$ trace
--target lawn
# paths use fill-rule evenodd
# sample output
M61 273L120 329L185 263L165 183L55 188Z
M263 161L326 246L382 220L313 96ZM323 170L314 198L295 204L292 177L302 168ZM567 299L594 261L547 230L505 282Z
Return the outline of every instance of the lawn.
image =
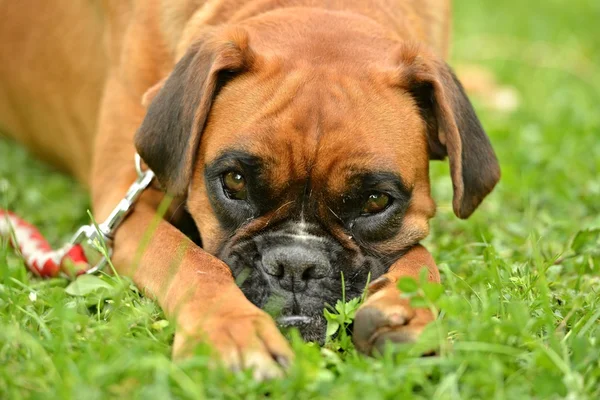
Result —
M303 398L368 399L405 397L445 399L600 398L600 121L600 3L596 0L549 0L535 3L519 0L496 1L456 0L451 65L477 65L491 71L499 82L518 95L519 107L509 111L490 106L482 97L472 99L502 163L502 182L470 220L460 221L452 213L450 180L446 163L434 162L432 172L433 193L439 207L427 245L440 266L445 293L431 302L441 316L422 339L422 346L436 342L441 351L437 357L419 358L412 348L400 348L375 359L359 356L352 349L333 351L339 343L329 343L327 350L292 339L298 357L287 378L269 382L255 383L248 373L235 375L222 370L207 368L208 356L201 349L196 357L176 364L169 360L173 329L154 302L140 296L129 284L104 277L114 288L84 296L70 296L65 289L69 282L59 279L43 281L30 276L5 239L0 242L0 399L41 398L263 398ZM57 245L68 239L76 226L87 222L88 196L82 187L41 163L16 144L0 138L0 207L12 209L36 224Z

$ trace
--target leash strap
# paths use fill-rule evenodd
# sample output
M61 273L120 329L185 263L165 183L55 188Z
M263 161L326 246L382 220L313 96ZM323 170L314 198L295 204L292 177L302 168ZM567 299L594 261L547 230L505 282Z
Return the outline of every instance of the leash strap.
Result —
M53 250L50 245L37 228L17 216L13 213L0 209L0 236L9 237L11 245L19 251L26 265L31 272L40 277L47 278L58 276L61 271L70 276L76 276L85 272L88 268L88 264L87 259L81 246L68 244L57 250Z
M150 169L143 170L141 157L136 153L135 158L135 165L138 176L136 180L130 187L125 196L112 211L107 219L98 225L91 224L80 227L69 243L65 244L62 248L54 250L38 230L32 225L11 212L0 209L0 236L8 237L12 246L19 250L29 270L38 276L46 278L55 277L62 273L68 277L74 277L85 273L90 274L94 273L105 267L112 252L112 241L116 230L131 211L135 203L144 190L150 185L155 175ZM103 253L98 250L103 246L107 251Z

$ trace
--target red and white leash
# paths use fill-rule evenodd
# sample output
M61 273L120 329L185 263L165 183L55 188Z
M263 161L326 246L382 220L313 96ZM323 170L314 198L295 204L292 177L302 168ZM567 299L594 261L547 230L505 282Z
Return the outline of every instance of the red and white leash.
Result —
M137 153L135 159L135 165L138 176L137 180L132 184L127 193L105 221L97 226L93 224L83 226L79 229L70 242L58 249L54 250L40 232L32 225L11 212L0 209L0 236L9 238L12 246L19 250L29 270L36 275L45 278L58 277L61 273L70 278L86 273L95 273L106 265L107 261L103 254L97 255L92 261L88 259L92 257L90 250L96 250L103 243L108 249L109 256L114 232L126 217L141 194L150 184L154 178L154 173L148 169L143 171L141 165L141 159Z
M37 228L22 219L13 213L5 210L0 209L0 236L9 237L11 245L19 251L24 260L26 265L31 272L40 277L49 278L58 276L61 271L69 276L74 276L82 274L89 269L89 265L81 245L77 244L68 244L56 250L53 249Z

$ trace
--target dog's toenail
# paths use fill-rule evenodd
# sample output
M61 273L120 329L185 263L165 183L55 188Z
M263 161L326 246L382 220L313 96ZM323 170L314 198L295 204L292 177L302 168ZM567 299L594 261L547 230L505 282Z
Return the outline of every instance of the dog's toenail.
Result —
M278 355L277 355L273 358L275 358L275 361L285 369L289 368L290 364L290 362L288 358L284 356Z
M404 325L406 323L406 319L401 315L399 313L395 313L388 316L388 318L389 324L392 326Z

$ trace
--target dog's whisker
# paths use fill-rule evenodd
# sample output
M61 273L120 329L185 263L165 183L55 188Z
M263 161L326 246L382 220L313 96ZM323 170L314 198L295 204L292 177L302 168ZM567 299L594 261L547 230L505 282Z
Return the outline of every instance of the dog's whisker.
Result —
M343 222L342 218L338 216L330 206L327 206L327 208L339 221Z
M292 200L285 203L279 207L274 211L269 219L264 223L264 227L267 227L270 223L277 215L281 210L291 204L295 203L295 200Z
M173 222L174 218L175 218L178 211L183 207L184 207L185 203L183 200L182 202L180 202L170 215L169 222Z

